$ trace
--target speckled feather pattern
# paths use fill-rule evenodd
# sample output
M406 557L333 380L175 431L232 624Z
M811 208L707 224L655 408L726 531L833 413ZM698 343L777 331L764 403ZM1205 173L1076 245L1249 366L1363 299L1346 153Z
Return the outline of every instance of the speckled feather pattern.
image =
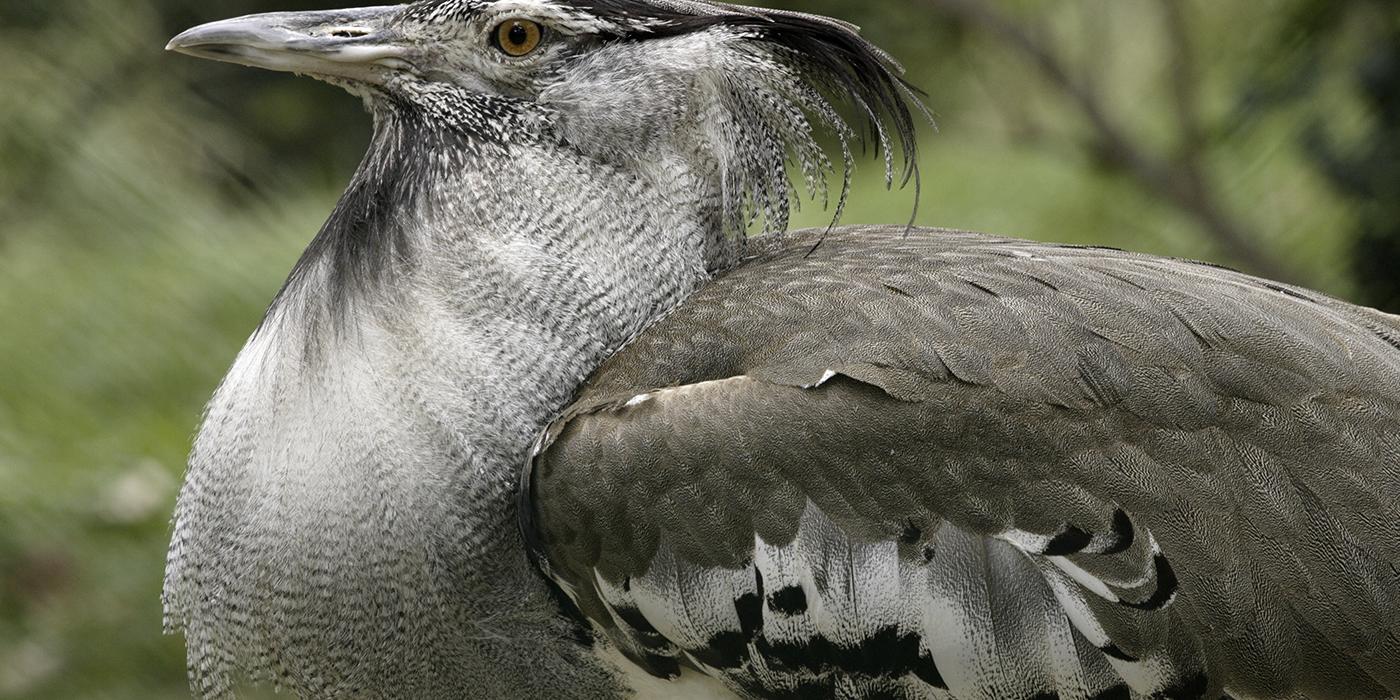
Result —
M855 228L828 235L814 254L801 239L781 244L712 283L602 366L554 429L532 475L537 527L548 566L586 613L646 664L665 674L667 658L706 669L755 697L803 691L842 697L1336 697L1390 697L1400 685L1400 370L1400 319L1315 294L1199 264L1097 249L1070 248L945 231ZM795 622L773 595L796 585L806 617ZM759 602L742 625L744 595Z

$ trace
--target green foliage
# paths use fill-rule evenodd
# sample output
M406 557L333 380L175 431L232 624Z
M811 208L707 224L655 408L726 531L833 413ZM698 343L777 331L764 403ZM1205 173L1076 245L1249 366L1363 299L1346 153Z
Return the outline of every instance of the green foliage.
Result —
M325 85L166 55L160 50L169 34L193 23L245 12L334 6L324 2L152 0L10 0L0 16L0 229L0 626L0 698L185 698L181 640L161 637L159 594L169 512L199 410L340 190L366 140L367 124L356 101ZM941 131L924 139L919 223L1223 260L1228 253L1190 214L1105 160L1081 111L1005 42L975 25L936 11L938 2L863 3L852 0L789 0L783 4L850 18L904 61L938 116ZM1369 41L1365 25L1305 0L1253 3L1189 2L1200 113L1208 128L1198 156L1226 213L1247 223L1259 245L1308 282L1344 296L1354 288L1347 263L1357 205L1334 194L1300 136L1309 124L1324 123L1331 143L1349 146L1376 132L1375 115L1357 92L1354 66ZM1143 150L1178 158L1171 59L1157 3L1084 0L1080 3L992 2L1060 48ZM912 190L885 192L875 162L864 162L846 222L904 222L915 207ZM809 205L798 218L801 225L825 225L831 215Z

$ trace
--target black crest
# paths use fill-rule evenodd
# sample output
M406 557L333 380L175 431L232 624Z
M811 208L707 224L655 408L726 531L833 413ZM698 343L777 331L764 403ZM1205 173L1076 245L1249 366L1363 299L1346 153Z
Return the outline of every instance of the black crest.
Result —
M918 177L915 111L932 121L919 90L903 79L903 67L887 53L862 37L857 26L831 18L798 12L689 0L570 0L569 5L633 29L620 37L635 40L681 35L720 26L751 32L756 39L773 45L834 103L851 107L864 125L863 136L877 144L886 160L893 156L893 141L897 138L903 162L901 185Z

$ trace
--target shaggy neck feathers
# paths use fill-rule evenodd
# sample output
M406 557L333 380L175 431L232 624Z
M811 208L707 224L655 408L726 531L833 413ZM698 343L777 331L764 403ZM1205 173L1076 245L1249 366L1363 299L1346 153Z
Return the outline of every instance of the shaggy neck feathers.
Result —
M571 636L526 556L514 516L517 476L533 438L598 363L703 283L724 245L706 210L715 201L714 184L675 162L663 174L633 172L589 159L537 134L494 141L463 137L451 124L403 113L381 114L371 152L337 209L304 257L208 408L176 516L165 591L169 626L186 632L194 676L213 696L228 691L236 668L312 696L441 696L462 688L483 688L483 697L504 697L565 682L612 693L610 676L593 666L580 647L559 648Z

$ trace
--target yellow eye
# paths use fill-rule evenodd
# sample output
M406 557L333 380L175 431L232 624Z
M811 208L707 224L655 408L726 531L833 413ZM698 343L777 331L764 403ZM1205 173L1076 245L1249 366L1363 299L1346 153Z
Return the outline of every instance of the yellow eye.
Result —
M508 55L514 57L522 57L534 51L541 43L543 32L543 27L533 21L521 19L506 20L495 29L495 41L499 49Z

